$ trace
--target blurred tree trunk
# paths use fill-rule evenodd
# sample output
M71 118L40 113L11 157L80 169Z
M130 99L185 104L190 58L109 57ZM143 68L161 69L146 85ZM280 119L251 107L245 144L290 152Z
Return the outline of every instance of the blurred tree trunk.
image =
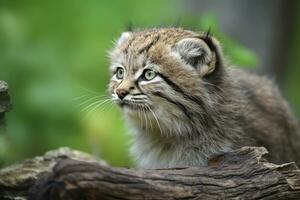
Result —
M215 15L220 23L220 30L240 42L245 46L255 52L259 58L260 64L258 71L264 74L268 74L273 77L282 85L290 58L292 37L296 27L296 8L297 0L292 0L288 1L282 0L251 0L253 1L229 0L225 1L219 0L204 0L200 1L194 0L183 1L188 11L200 16L207 13L211 13Z
M295 8L293 9L297 10L296 14L292 19L287 17L284 21L290 21L290 20L295 22L294 25L293 33L291 37L292 42L289 48L290 49L289 56L288 64L286 68L286 71L284 79L284 85L285 93L288 95L293 106L295 111L297 111L298 117L300 117L300 84L299 80L300 74L300 61L299 57L300 53L300 11L299 13L300 7L300 1L297 1L297 3L295 3Z

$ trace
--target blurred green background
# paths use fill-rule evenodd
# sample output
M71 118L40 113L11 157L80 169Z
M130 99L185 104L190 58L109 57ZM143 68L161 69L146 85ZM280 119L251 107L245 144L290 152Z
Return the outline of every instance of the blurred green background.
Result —
M279 48L279 54L272 54L277 58L281 55L285 59L284 66L275 69L271 62L266 70L263 66L263 57L233 34L228 31L224 31L224 24L218 10L208 9L199 13L190 9L193 4L201 6L201 1L165 0L151 0L146 1L132 0L99 1L93 0L80 1L76 0L29 0L25 1L11 0L0 0L0 80L4 80L9 83L13 106L13 110L7 115L8 124L5 133L0 133L0 167L22 159L42 154L48 150L66 146L88 152L100 157L117 166L132 166L132 161L128 154L130 135L119 110L109 102L102 107L97 109L92 104L101 98L97 95L106 95L106 86L109 80L107 50L112 48L113 42L130 23L135 27L141 28L177 25L196 30L206 30L211 29L214 35L222 42L225 53L235 65L275 77L283 91L284 95L290 100L295 111L299 117L300 105L299 79L300 75L300 62L298 58L300 53L300 14L296 11L300 9L299 3L295 1L293 6L296 10L294 18L289 24L290 30L279 36L287 52L283 48ZM206 6L213 4L218 5L222 1L203 1ZM220 5L224 13L230 12ZM252 38L248 44L255 43ZM235 29L244 29L238 25ZM244 1L251 5L251 1ZM239 21L244 20L242 15ZM232 5L237 1L231 1Z

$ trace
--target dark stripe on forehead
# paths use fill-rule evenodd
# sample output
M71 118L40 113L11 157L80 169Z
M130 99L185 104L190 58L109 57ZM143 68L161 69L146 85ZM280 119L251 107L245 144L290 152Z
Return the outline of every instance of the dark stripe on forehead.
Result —
M180 86L179 86L164 75L160 73L158 75L169 85L177 92L180 93L186 98L194 102L200 106L201 106L203 110L204 108L204 102L199 97L193 96L187 94L182 90Z
M151 47L158 42L158 41L160 37L158 34L157 36L155 36L153 40L148 44L140 49L138 52L138 54L140 54L145 51L146 52L148 52Z
M193 114L189 112L187 108L182 104L178 102L171 99L165 95L160 92L156 92L152 93L153 95L158 96L165 99L166 100L171 103L177 106L186 116L188 118L192 121L193 121L192 114L193 116Z
M128 52L128 50L130 46L133 42L135 39L135 37L131 36L131 38L128 42L127 46L125 47L123 51L124 51L125 54L129 53Z

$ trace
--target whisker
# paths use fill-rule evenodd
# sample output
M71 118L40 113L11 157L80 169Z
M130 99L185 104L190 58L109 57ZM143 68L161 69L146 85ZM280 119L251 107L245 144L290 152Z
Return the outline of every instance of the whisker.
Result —
M114 103L111 101L109 105L109 107L107 111L108 113L113 107Z
M142 108L138 107L138 111L140 111L138 113L140 120L141 123L140 124L142 128L143 130L144 128L144 127L143 123L144 125L143 120L141 116L141 109Z
M106 102L102 105L98 107L96 111L98 112L99 111L106 111L104 112L109 111L113 106L114 104L112 100L110 98L111 101ZM107 108L107 106L109 106L109 110ZM109 103L108 105L106 104Z
M103 100L99 100L90 104L81 110L81 112L83 112L87 110L95 105L99 104L97 103L105 102L111 99L105 99Z
M95 102L92 104L97 105L95 107L89 110L85 116L85 118L89 117L93 112L97 111L98 108L104 105L109 101L110 101L110 99L106 99L106 100L100 102L100 101ZM98 104L95 104L96 103Z
M140 101L138 100L143 101L147 100L147 98L137 98L133 97L130 99Z
M148 130L148 125L146 116L144 108L142 106L142 110L144 117L146 126L146 130Z
M162 131L160 124L157 118L157 117L153 111L150 106L146 105L147 107L150 111L154 117L156 121L160 131L161 136L163 134Z
M96 99L98 99L98 97L94 96L96 97L92 97L86 100L85 100L79 104L78 105L79 107L87 103ZM101 100L100 98L99 100Z
M154 130L153 127L152 120L147 117L149 117L147 113L146 115L146 118L149 122L150 126L150 130L153 131ZM145 112L146 114L146 108L144 108Z
M91 89L86 88L82 86L79 87L84 90L85 90L85 91L90 93L93 94L99 94L99 92L91 90Z
M91 96L87 94L84 95L80 95L82 96L72 98L71 100L74 101L79 100L86 97Z

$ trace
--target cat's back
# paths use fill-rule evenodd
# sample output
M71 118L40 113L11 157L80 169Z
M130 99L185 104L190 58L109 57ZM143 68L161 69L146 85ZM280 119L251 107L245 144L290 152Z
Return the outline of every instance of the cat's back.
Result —
M255 141L253 145L264 146L269 150L271 161L278 163L293 161L300 163L300 136L298 122L296 118L293 114L289 106L287 101L283 98L278 89L270 79L266 77L255 75L251 73L240 70L232 69L229 74L235 78L235 86L239 94L241 99L236 101L240 103L241 112L242 114L240 120L241 125L247 136L251 137Z

